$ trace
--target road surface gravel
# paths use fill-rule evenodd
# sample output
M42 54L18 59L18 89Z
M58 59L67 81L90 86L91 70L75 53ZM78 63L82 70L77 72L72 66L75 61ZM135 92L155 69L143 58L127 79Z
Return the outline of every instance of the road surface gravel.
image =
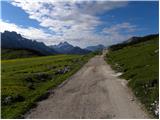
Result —
M110 67L104 60L104 55L100 55L94 57L75 74L67 80L54 90L54 93L50 95L48 99L41 101L37 103L37 107L30 110L25 116L25 118L54 119L80 119L84 118L93 119L99 118L97 119L118 118L133 118L131 119L137 118L141 119L144 118L148 118L148 115L143 111L140 103L136 100L131 91L127 86L127 81L119 78L118 76Z

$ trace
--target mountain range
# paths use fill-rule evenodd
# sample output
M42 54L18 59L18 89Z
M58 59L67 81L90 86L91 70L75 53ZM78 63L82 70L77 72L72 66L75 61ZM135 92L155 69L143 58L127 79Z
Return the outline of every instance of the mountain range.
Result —
M87 54L94 51L101 50L105 47L102 45L93 46L89 46L83 49L77 46L74 46L70 44L67 42L61 42L57 45L52 45L48 46L46 45L42 42L37 42L37 41L25 38L20 34L17 33L13 31L12 32L6 31L2 33L1 34L1 48L4 49L14 49L12 50L18 49L22 49L33 50L38 52L42 54L42 55L46 55L63 54Z
M94 52L92 51L99 51L104 49L106 47L104 45L98 44L100 45L93 46L89 46L84 49Z
M91 52L91 51L83 49L77 46L74 46L70 44L67 42L61 42L57 45L51 45L50 48L52 48L58 52L62 54L86 54L90 52Z
M18 34L15 32L4 31L6 32L2 33L1 34L1 48L4 49L28 49L33 50L39 52L44 55L48 55L57 54L58 52L53 49L52 49L47 46L42 42L39 42L28 39L23 37L19 34Z

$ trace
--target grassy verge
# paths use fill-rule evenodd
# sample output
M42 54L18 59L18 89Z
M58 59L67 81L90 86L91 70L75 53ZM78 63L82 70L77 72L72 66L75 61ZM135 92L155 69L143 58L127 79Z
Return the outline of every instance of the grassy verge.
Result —
M159 51L158 53L159 48L158 43L159 43L158 38L158 36L146 41L123 47L120 49L114 50L110 50L107 55L106 59L109 64L111 64L112 68L119 72L123 73L121 77L126 79L127 80L128 80L129 85L133 90L135 94L146 107L149 112L157 117L158 117L159 111L158 113L159 99Z
M79 55L61 55L42 57L28 58L8 60L2 60L2 82L1 80L2 85L1 90L2 102L1 117L4 118L19 118L29 109L33 106L36 101L50 89L55 87L61 83L76 72L77 71L92 57L98 53L90 53L92 54L84 55L85 56Z

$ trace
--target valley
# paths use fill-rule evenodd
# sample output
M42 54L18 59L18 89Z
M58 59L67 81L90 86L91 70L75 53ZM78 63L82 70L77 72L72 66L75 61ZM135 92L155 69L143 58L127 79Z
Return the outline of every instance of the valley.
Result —
M159 113L158 112L158 57L159 50L158 45L158 35L150 35L139 38L132 38L122 43L111 46L102 53L101 51L93 52L83 55L68 55L70 54L62 55L54 55L46 56L36 51L25 49L2 49L2 84L2 118L76 118L144 118L157 117ZM60 46L66 47L63 42ZM78 101L73 105L72 101ZM130 87L134 92L130 91ZM82 111L86 111L85 115ZM56 101L62 101L59 103ZM74 108L80 108L75 110ZM142 106L140 102L142 102Z
M1 46L1 118L4 119L158 119L159 117L159 26L159 1L130 1L98 0L9 0L1 0L1 18L0 22Z

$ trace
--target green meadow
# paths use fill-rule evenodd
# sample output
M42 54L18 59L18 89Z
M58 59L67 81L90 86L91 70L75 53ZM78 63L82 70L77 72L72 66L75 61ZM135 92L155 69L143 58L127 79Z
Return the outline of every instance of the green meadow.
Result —
M24 113L34 106L36 102L42 99L45 99L47 94L51 88L53 89L61 83L72 75L84 65L89 59L95 55L94 53L90 53L92 54L84 55L59 55L42 57L24 58L15 59L9 60L2 60L1 63L2 74L1 81L1 91L2 105L1 114L2 118L22 118Z
M2 48L1 51L1 59L4 60L9 59L24 58L33 57L42 56L44 55L39 52L33 50L25 49L6 49Z

